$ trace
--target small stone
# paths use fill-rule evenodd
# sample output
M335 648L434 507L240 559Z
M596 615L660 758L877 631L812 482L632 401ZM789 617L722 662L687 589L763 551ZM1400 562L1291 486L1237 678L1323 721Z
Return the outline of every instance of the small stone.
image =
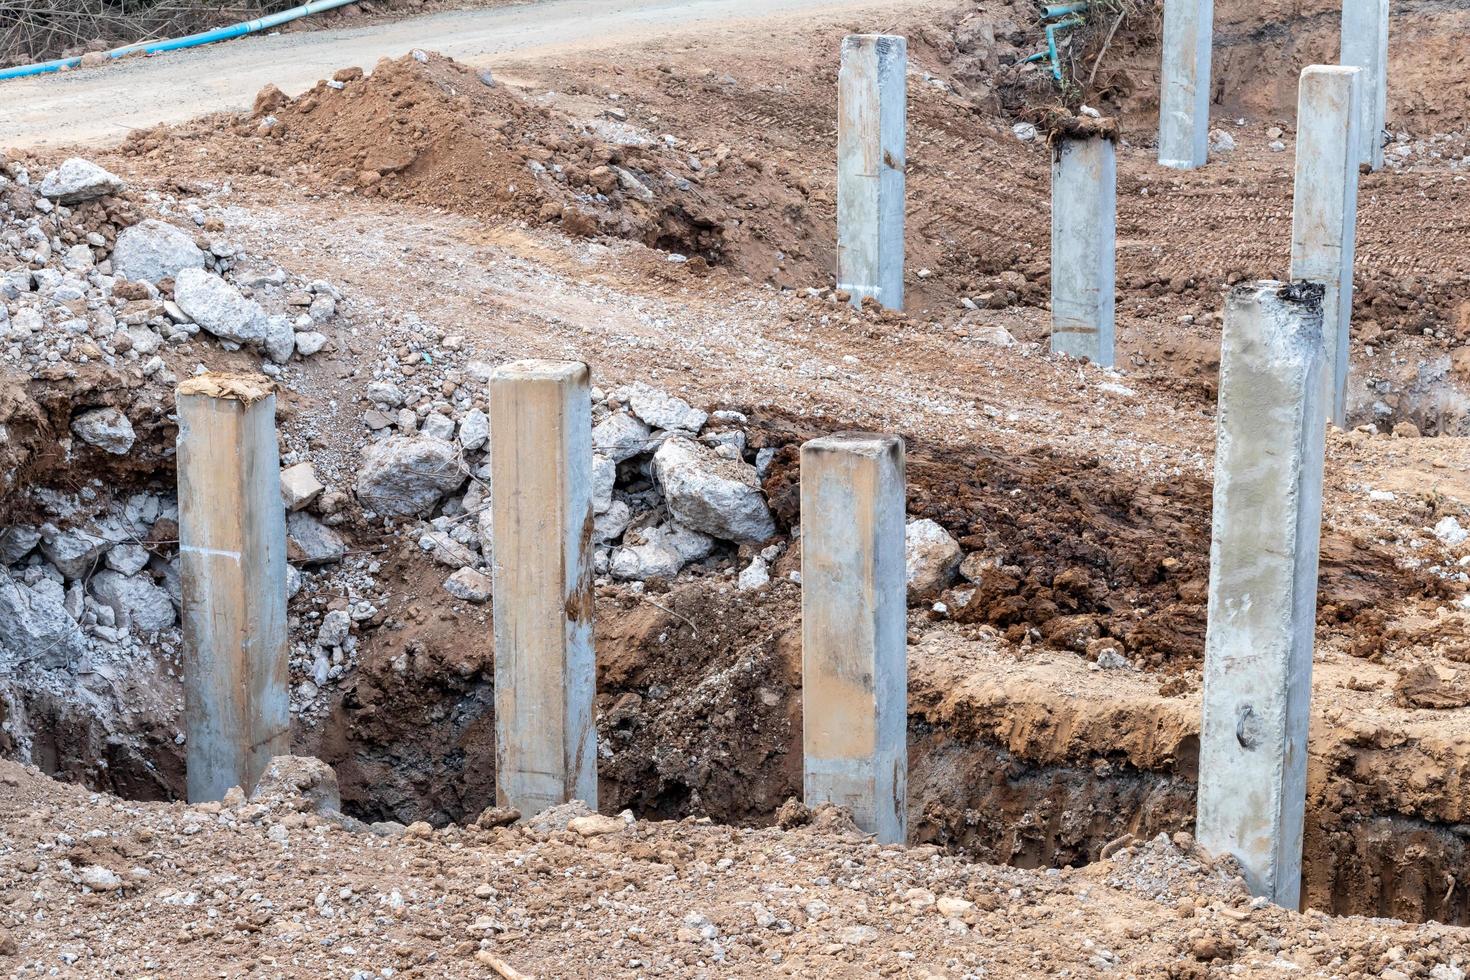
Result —
M489 439L489 424L488 417L485 412L479 409L472 409L464 415L459 424L458 437L461 447L466 451L474 451L483 447Z
M474 569L465 567L451 574L444 582L444 590L454 597L473 604L483 604L492 597L492 582L488 576Z
M483 810L475 822L476 826L486 829L511 825L520 820L522 815L520 810L507 806L491 806Z
M1454 516L1445 516L1433 527L1433 533L1441 542L1447 546L1453 547L1465 542L1470 533L1465 530Z
M326 488L317 478L310 462L303 462L280 471L281 492L284 506L291 511L299 511L310 505Z
M331 610L324 616L316 638L316 644L326 649L342 646L347 640L350 634L351 620L347 612L340 610Z
M770 580L769 569L767 563L757 555L746 568L742 570L737 578L737 588L741 591L752 591L766 586Z
M297 352L304 357L314 356L326 347L329 339L325 334L314 331L295 333L295 347Z
M120 889L123 885L122 878L109 869L99 866L91 865L82 868L78 873L78 877L81 884L95 892L110 892Z
M626 828L626 823L621 819L600 814L593 814L586 816L574 817L568 822L567 829L584 838L619 833L623 832Z

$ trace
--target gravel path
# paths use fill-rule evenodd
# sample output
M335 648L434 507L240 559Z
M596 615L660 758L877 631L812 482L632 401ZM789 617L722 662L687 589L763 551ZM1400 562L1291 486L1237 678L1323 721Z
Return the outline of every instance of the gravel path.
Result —
M770 32L770 21L823 13L895 7L864 0L550 0L546 2L483 10L455 11L360 27L261 36L64 74L0 82L0 147L15 148L79 144L100 145L120 141L130 129L186 120L209 112L247 108L256 92L270 82L293 96L342 67L357 65L368 71L380 58L401 56L415 47L433 50L477 66L492 65L498 56L575 49L706 29L745 20L761 22L756 31Z

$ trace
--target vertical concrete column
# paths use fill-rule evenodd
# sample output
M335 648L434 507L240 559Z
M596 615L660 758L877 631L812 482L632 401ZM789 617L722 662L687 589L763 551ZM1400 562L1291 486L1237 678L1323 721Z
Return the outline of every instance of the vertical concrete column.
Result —
M1325 425L1322 406L1321 285L1256 282L1238 285L1228 296L1222 343L1197 818L1197 840L1210 851L1235 855L1253 892L1294 910L1299 904L1310 689L1315 622Z
M237 784L249 793L273 756L290 754L286 533L281 497L274 393L264 377L205 374L182 382L175 393L178 419L177 470L184 667L187 798L191 802L219 800Z
M903 37L884 35L850 35L842 42L838 89L837 221L838 225L837 287L851 294L852 304L859 307L864 298L873 297L887 309L903 309L906 134L906 41Z
M801 460L804 797L809 805L828 801L850 808L859 827L887 843L903 843L907 832L907 716L905 526L905 452L899 436L855 434L837 434L804 443Z
M593 711L595 680L593 629L590 379L585 363L529 360L507 363L496 369L490 381L490 452L492 499L492 558L498 801L528 815L575 798L597 807L596 735Z
M1291 277L1323 284L1323 323L1325 404L1328 418L1339 427L1345 427L1350 327L1353 297L1353 272L1359 163L1358 122L1360 69L1317 65L1303 69L1299 91L1291 271Z
M1054 144L1052 172L1052 351L1086 358L1103 367L1114 364L1116 170L1114 143L1106 137L1093 136L1082 139L1059 137Z
M1360 122L1358 127L1359 163L1367 163L1374 172L1384 165L1384 132L1386 125L1386 116L1389 19L1389 0L1343 0L1341 28L1340 66L1363 68L1360 99Z
M1160 102L1159 163L1164 166L1187 170L1203 166L1207 159L1211 81L1213 20L1213 0L1164 0Z

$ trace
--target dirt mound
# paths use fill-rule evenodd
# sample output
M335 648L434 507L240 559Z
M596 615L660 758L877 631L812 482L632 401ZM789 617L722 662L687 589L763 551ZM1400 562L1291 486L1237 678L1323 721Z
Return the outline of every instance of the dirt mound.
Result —
M614 142L499 83L489 76L441 56L417 54L380 62L369 76L350 68L292 100L270 86L258 95L253 116L237 125L266 138L267 160L293 168L314 186L428 205L484 219L559 222L570 234L609 234L715 262L723 256L726 211L703 194L689 175L689 161L666 142ZM596 123L606 132L617 135L617 109Z

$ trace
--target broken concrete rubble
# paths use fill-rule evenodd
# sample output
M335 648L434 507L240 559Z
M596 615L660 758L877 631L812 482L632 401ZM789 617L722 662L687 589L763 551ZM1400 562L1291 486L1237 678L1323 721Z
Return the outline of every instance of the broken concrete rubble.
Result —
M129 281L156 284L161 280L176 276L186 269L203 269L206 263L204 254L189 236L173 225L152 218L124 229L118 236L112 255L113 270L115 274Z
M126 455L132 448L136 439L133 427L125 414L112 406L83 412L71 421L71 431L84 442L114 455Z
M39 186L41 194L59 204L72 205L121 191L125 187L122 179L88 160L73 157L67 159L55 170L47 174Z
M959 544L942 526L929 518L908 522L905 533L905 554L906 576L910 601L932 601L951 584L964 556Z
M448 493L458 488L464 481L457 453L452 444L434 438L395 436L366 448L356 490L363 505L385 516L396 517L422 516L427 513Z
M760 487L753 467L741 460L727 458L688 438L675 436L666 440L654 456L654 471L671 514L686 527L718 538L740 542L765 540L775 532L775 523Z

